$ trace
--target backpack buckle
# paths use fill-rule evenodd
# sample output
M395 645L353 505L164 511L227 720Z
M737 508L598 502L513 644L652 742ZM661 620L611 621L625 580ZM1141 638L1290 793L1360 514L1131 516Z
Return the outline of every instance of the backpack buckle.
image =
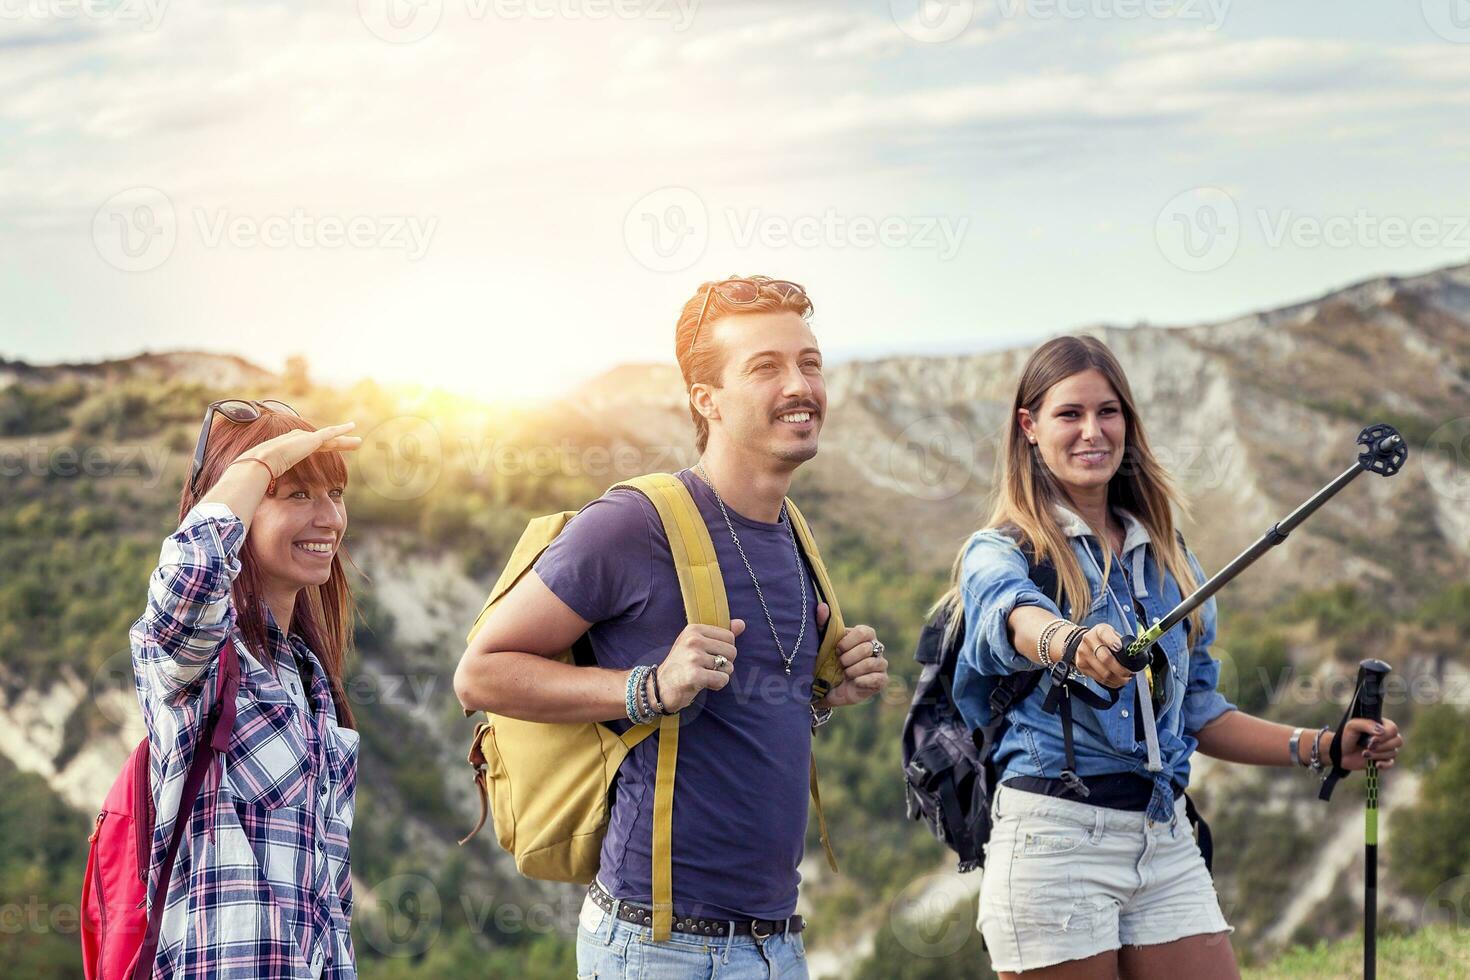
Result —
M1067 768L1061 771L1060 776L1062 782L1072 791L1085 798L1090 796L1090 791L1082 781L1075 771Z
M481 722L476 725L467 757L469 764L479 772L485 772L488 762L481 747L482 739L485 733L494 727L491 723Z

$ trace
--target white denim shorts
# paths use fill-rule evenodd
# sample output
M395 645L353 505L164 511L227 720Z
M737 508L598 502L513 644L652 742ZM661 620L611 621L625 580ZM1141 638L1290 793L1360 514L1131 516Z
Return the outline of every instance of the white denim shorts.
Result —
M986 849L978 921L994 970L1020 973L1119 949L1124 945L1155 945L1199 934L1218 934L1222 943L1233 929L1223 917L1213 882L1196 844L1181 795L1172 822L1151 822L1145 813L1110 809L999 786L993 802L993 829Z

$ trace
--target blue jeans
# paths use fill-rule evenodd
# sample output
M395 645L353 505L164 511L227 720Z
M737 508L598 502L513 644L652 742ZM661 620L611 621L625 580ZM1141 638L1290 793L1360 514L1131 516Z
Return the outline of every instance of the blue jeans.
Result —
M651 929L625 923L593 903L589 897L583 904L577 935L577 980L712 980L717 977L726 980L809 980L805 952L800 934L776 934L760 940L752 936L703 936L674 932L668 942L653 943Z

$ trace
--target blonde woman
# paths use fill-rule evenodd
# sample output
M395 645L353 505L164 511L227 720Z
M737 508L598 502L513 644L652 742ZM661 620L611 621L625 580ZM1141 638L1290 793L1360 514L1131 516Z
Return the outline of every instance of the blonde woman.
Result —
M1007 712L1009 724L993 755L998 779L981 893L979 925L999 976L1050 980L1190 977L1195 980L1238 977L1227 923L1186 816L1184 797L1194 751L1246 765L1309 766L1327 758L1335 733L1277 724L1242 713L1216 690L1220 664L1209 655L1216 631L1216 603L1212 598L1159 640L1168 663L1151 686L1115 660L1124 638L1159 618L1204 581L1201 567L1176 534L1173 510L1185 506L1153 454L1126 378L1111 351L1095 338L1059 337L1035 350L1023 370L1010 413L996 502L986 527L971 536L956 559L954 588L941 602L962 613L965 635L956 672L955 699L967 723L978 728L995 677L1039 669L1069 656L1088 697L1072 697L1070 726L1043 705L1052 685L1047 679ZM1390 768L1402 743L1396 725L1386 717L1379 726L1361 718L1349 723L1342 754L1344 768L1363 769L1367 758ZM1029 576L1028 556L1055 569L1059 595L1043 595Z

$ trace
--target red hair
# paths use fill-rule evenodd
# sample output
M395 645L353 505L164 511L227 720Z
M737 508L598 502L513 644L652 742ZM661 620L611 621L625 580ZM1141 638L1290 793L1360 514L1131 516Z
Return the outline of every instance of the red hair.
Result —
M290 628L316 653L326 673L340 727L355 728L355 719L345 693L343 678L346 655L353 632L354 602L342 563L346 552L340 548L333 556L329 578L323 585L305 587L298 597ZM292 415L270 412L249 423L235 423L218 414L214 416L205 458L194 490L186 483L181 494L179 516L180 521L219 480L228 465L249 449L292 430L316 431L316 426ZM238 625L250 648L269 665L271 658L262 591L262 579L248 535L240 554L241 571L233 583L231 597ZM314 453L286 472L293 478L310 487L346 487L349 475L341 453Z

